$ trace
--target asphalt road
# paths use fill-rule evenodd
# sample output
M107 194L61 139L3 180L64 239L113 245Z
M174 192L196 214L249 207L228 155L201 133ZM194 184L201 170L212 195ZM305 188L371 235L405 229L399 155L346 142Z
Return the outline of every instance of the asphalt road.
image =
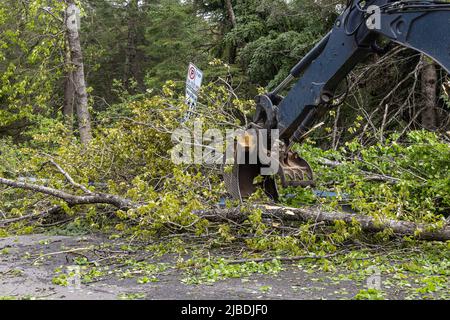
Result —
M225 279L209 284L187 284L182 281L186 276L180 269L170 267L156 275L157 282L138 283L137 277L119 277L116 272L126 267L113 264L105 274L94 276L89 283L81 283L76 279L70 278L67 287L54 282L62 273L71 271L76 257L81 258L87 255L82 248L91 248L90 252L96 252L94 248L102 247L109 240L94 236L73 237L59 236L32 235L0 239L0 298L33 299L180 299L309 299L351 299L361 290L366 289L366 279L336 281L334 275L347 271L339 270L334 274L308 271L297 264L284 265L284 270L274 275L254 274L244 278ZM400 299L404 297L404 292L391 289L387 291L389 299ZM167 257L162 259L169 265L175 265L175 258ZM156 260L149 259L149 263L160 263L161 257ZM109 246L107 251L114 253L114 246ZM109 260L104 257L103 262Z

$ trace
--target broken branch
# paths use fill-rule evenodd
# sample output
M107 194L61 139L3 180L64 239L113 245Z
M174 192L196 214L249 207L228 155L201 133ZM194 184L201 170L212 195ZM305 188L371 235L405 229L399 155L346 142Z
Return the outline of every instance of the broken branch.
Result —
M13 188L17 188L36 192L49 195L63 200L70 205L102 204L109 204L121 209L127 210L136 207L130 200L119 197L111 194L93 193L86 195L81 196L75 195L59 190L52 188L39 185L22 182L19 182L3 178L0 178L0 184L8 186Z
M32 220L49 216L53 214L57 214L61 210L61 206L53 206L53 207L44 211L27 215L20 217L9 219L5 219L0 221L0 226L4 226L25 220Z
M74 180L62 167L57 164L54 160L50 159L49 162L56 167L61 174L63 174L67 181L72 185L80 189L87 194L92 194L94 193L84 186L74 181Z

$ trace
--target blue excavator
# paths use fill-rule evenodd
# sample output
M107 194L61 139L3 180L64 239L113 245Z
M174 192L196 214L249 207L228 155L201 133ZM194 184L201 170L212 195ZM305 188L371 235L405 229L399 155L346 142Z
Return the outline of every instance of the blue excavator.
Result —
M258 188L262 188L269 197L277 202L278 198L277 180L285 187L314 185L313 173L309 164L291 149L294 143L301 143L325 113L335 106L335 101L339 99L336 93L340 84L357 65L365 61L372 53L386 53L393 42L415 50L431 58L448 73L450 72L450 2L433 1L349 0L345 9L334 23L333 29L320 40L311 51L304 56L291 70L289 76L271 92L256 97L256 112L253 120L244 132L266 131L270 133L263 135L251 135L239 141L245 145L240 149L248 153L252 144L250 137L269 140L272 130L277 130L277 140L281 146L277 146L278 168L274 175L265 175L260 179L256 179L268 164L260 159L260 150L255 161L249 161L250 156L243 157L244 161L236 161L236 151L234 155L232 170L224 170L224 179L227 190L233 198L242 200L253 194ZM266 145L264 152L270 152L273 145L268 140L263 143L252 143L258 147ZM290 86L295 80L296 82L284 97L280 93Z

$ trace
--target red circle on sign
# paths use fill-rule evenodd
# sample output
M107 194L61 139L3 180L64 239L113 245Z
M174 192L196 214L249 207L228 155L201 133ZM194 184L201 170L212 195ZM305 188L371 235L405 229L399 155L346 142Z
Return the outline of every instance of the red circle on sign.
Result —
M192 66L189 71L189 78L192 80L196 79L195 78L195 70Z

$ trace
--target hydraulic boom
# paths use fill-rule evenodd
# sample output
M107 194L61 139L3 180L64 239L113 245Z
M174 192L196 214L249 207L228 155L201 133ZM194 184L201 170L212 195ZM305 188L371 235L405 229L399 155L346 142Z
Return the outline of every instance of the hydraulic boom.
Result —
M256 114L252 124L246 129L278 129L280 139L283 145L280 150L278 174L284 186L292 185L296 186L313 184L312 170L306 161L290 150L293 142L301 142L317 121L332 107L338 85L345 79L350 71L358 64L365 61L370 53L385 51L379 45L379 41L383 38L427 55L448 72L450 72L450 3L431 1L350 0L345 10L336 20L333 28L290 72L289 76L272 92L257 97ZM235 164L232 172L224 174L227 189L234 198L242 199L252 194L258 186L253 184L254 178L258 176L265 165L258 160L257 163L247 163ZM277 200L278 194L274 178L267 175L260 184L268 195ZM285 97L280 96L281 91L297 78L297 81Z

